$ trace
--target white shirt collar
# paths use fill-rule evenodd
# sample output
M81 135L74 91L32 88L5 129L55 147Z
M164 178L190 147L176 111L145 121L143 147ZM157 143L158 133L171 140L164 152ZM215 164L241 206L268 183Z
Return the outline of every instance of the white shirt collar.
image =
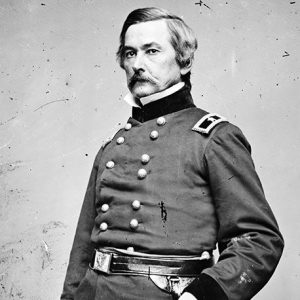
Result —
M181 89L184 85L184 82L180 82L176 84L167 89L157 93L144 97L140 98L140 102L144 105L148 104L149 103L160 99L168 96L176 92ZM128 103L130 105L134 107L140 107L136 100L131 93L129 93L124 97L124 101Z

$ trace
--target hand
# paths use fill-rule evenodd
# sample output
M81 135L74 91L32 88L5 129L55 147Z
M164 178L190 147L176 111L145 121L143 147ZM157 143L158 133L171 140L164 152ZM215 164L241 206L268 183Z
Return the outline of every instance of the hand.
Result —
M184 293L180 296L178 300L197 300L193 295L187 292Z

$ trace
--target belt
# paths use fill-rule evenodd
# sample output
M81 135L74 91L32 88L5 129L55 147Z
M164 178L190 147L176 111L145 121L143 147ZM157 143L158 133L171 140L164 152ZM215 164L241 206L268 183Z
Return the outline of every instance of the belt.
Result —
M138 252L131 252L113 248L102 248L95 250L94 255L90 267L92 270L101 272L106 274L141 275L157 275L174 276L197 277L203 270L203 269L211 267L214 263L213 256L206 251L199 257L197 256L176 256L172 255L168 256L146 254Z

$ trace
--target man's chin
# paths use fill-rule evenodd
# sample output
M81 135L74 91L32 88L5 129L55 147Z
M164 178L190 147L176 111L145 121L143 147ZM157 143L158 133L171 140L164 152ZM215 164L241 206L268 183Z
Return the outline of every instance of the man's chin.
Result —
M136 98L137 98L141 99L139 98L145 97L157 92L153 89L146 87L140 86L136 86L138 87L134 87L131 91L132 95Z

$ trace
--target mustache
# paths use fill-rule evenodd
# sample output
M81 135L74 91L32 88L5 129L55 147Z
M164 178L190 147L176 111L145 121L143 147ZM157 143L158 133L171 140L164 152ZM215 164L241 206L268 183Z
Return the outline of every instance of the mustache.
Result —
M144 82L155 83L152 79L146 76L141 75L137 73L135 73L130 79L129 83L129 87L131 88L136 84L134 83L141 81L139 82Z

